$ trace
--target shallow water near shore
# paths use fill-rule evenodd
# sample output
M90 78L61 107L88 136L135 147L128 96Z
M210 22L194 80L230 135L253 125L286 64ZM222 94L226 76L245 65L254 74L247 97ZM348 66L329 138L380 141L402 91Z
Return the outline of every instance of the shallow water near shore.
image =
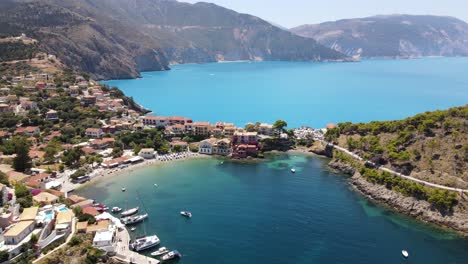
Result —
M98 200L109 206L135 206L142 203L136 200L138 196L150 215L145 228L148 234L158 234L163 246L179 250L183 255L181 263L423 263L465 263L468 258L468 240L457 235L394 213L369 201L350 189L347 176L331 172L326 165L326 159L295 153L269 155L264 161L243 163L214 159L194 159L137 169L130 173L103 179L77 193ZM182 210L190 210L193 214L193 219L185 219L178 214ZM410 258L406 262L401 255L402 248L410 251ZM133 236L143 234L143 225L139 225ZM290 171L291 166L298 170L294 175ZM127 192L121 192L121 187L126 187Z
M463 58L429 58L406 60L366 60L356 63L269 62L251 62L174 65L171 71L161 72L144 72L141 79L109 81L105 83L121 88L126 94L135 98L137 102L158 114L167 116L180 115L190 117L197 121L218 121L233 122L239 126L243 126L248 122L273 122L278 119L286 120L291 128L303 125L322 127L327 123L350 122L366 122L376 120L388 120L405 118L421 112L463 105L468 102L468 58Z

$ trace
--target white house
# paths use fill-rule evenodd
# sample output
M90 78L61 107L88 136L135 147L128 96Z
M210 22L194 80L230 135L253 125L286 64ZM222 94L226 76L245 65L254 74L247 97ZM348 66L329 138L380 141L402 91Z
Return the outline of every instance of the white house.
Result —
M87 128L85 133L87 137L92 138L101 138L104 134L104 132L99 128Z
M16 224L5 233L4 236L5 244L8 245L15 245L19 243L25 238L34 230L35 226L35 221L29 220L31 221L21 221Z
M113 244L114 238L114 233L115 232L107 230L109 231L97 231L94 237L93 242L93 246L99 249L103 250L107 252L113 252L114 250Z
M141 157L145 159L153 159L155 157L155 153L154 148L145 148L141 149L139 153L137 154Z
M200 142L199 149L199 153L202 154L210 155L213 154L213 147L216 142L216 139L212 138L206 140L204 140Z

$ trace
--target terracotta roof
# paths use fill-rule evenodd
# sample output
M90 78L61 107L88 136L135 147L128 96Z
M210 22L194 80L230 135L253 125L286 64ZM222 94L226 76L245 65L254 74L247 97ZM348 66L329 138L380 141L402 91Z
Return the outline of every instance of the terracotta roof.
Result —
M89 214L93 216L96 216L100 214L94 207L89 206L89 207L82 208L82 213L85 214Z
M101 131L101 129L99 128L88 128L87 127L86 132L96 132L96 133Z
M195 121L194 126L210 126L210 123L208 122L196 122Z
M68 197L68 201L69 200L73 203L79 203L79 202L87 200L86 198L76 195L71 195Z
M102 230L107 230L109 226L109 220L100 220L102 221L98 221L96 224L92 225L88 225L86 232L94 232Z
M39 202L43 202L47 203L47 202L51 203L57 201L58 199L58 197L54 195L47 192L42 192L37 195L33 197L33 200Z

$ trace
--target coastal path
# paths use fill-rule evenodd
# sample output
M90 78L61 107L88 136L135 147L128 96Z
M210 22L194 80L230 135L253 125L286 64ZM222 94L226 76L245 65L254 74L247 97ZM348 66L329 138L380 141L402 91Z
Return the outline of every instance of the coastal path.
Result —
M372 165L380 170L388 172L396 176L415 182L419 183L423 185L431 187L450 191L462 193L467 193L468 195L468 189L464 189L451 187L433 183L418 179L410 176L404 175L398 172L391 169L380 166L368 160L364 160L363 158L356 154L344 148L326 141L321 140L321 142L333 147L334 148L339 150L360 161L364 161Z

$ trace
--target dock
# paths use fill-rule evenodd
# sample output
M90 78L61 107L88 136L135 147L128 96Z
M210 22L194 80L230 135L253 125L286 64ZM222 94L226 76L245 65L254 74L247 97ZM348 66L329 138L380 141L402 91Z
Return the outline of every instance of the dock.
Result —
M130 236L126 228L122 228L121 230L117 230L116 235L116 250L117 254L113 257L125 263L152 264L159 264L160 262L159 260L149 257L143 255L129 249Z

